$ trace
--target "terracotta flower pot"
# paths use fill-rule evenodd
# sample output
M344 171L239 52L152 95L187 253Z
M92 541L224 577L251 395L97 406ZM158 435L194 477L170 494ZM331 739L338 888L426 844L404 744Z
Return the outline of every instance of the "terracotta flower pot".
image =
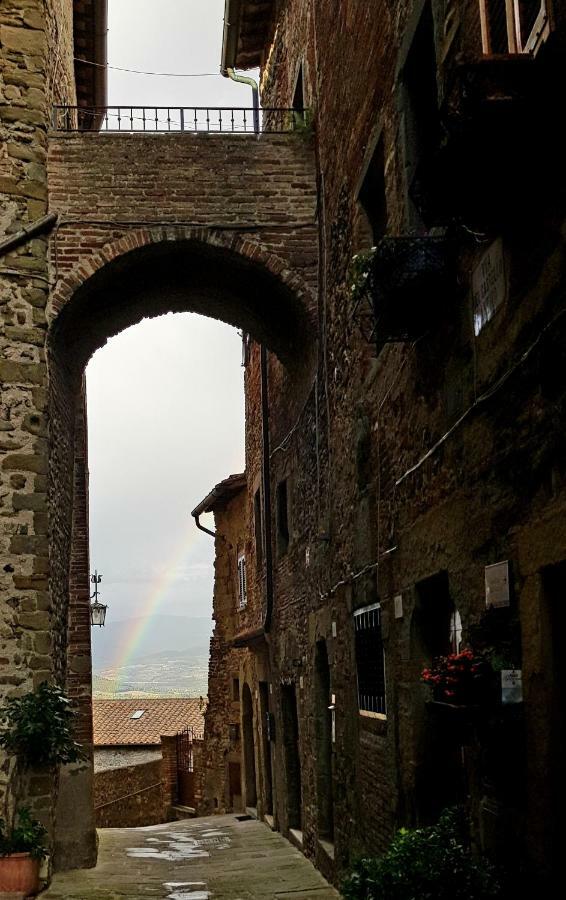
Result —
M16 853L0 857L0 892L20 892L26 896L36 894L39 889L39 873L40 861L31 857L29 853Z

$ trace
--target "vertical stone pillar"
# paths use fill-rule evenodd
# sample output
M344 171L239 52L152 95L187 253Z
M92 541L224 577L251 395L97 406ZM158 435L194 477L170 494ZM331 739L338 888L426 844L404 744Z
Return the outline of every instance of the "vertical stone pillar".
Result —
M166 821L171 820L171 808L175 805L177 798L177 784L178 780L177 771L177 740L176 736L161 736L162 766L164 817Z

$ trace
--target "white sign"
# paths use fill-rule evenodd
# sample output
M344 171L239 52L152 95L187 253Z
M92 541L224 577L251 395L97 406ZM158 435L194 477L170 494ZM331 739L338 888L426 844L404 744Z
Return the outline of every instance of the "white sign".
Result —
M505 300L507 295L507 281L502 240L498 238L490 246L484 254L472 273L472 296L474 327L474 332L477 337L483 327L491 320L497 310Z
M395 619L399 619L403 618L403 598L402 594L394 596L394 613Z
M522 682L522 670L501 670L501 698L503 704L509 704L520 703L523 701Z
M508 561L503 561L498 563L485 567L485 593L486 607L506 607L510 605L509 579L509 565Z

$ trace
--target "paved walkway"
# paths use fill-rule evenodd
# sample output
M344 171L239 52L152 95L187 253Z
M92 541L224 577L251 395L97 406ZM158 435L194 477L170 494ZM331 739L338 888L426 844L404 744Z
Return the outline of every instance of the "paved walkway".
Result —
M281 900L337 900L338 895L303 855L278 834L256 820L239 821L233 816L217 816L205 819L195 819L138 829L105 829L100 831L99 861L96 868L57 875L48 891L40 895L42 900L142 900L147 897L165 900Z

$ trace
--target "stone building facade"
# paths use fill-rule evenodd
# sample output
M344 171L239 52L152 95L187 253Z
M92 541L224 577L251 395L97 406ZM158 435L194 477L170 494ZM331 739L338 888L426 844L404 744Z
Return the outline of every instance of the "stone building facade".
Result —
M223 67L260 67L262 105L295 108L316 148L319 237L318 343L315 367L299 398L283 387L285 376L270 353L262 379L260 347L251 341L246 366L246 445L249 620L231 645L240 652L240 681L251 697L254 741L242 744L243 796L335 880L360 853L383 852L397 827L434 821L445 806L468 799L476 847L504 863L521 859L520 878L548 878L558 860L553 830L558 827L562 720L554 707L560 696L555 632L560 629L566 553L563 428L564 379L558 375L564 347L564 190L550 96L564 50L564 12L557 3L518 4L511 23L498 2L408 2L396 4L296 0L261 4L228 2ZM503 706L499 690L489 716L464 732L442 716L420 674L433 657L465 645L489 650L498 668L522 670L523 703ZM367 250L373 295L352 291L352 257ZM271 574L265 554L265 465L270 499ZM526 185L523 176L537 159L542 181ZM262 430L262 394L268 392L268 431Z
M293 108L293 134L250 136L65 133L52 130L52 104L96 106L105 86L72 57L103 61L102 0L4 0L0 12L0 224L1 353L2 689L7 694L52 678L66 684L82 709L82 741L89 743L87 492L82 371L92 351L127 325L167 310L191 310L220 318L249 332L246 372L246 487L217 513L218 591L231 584L218 599L215 639L225 645L228 672L217 667L221 649L213 641L207 802L222 809L238 803L226 780L226 725L236 725L235 670L239 673L242 802L292 838L334 880L359 854L384 851L397 825L432 821L444 805L469 794L476 844L487 853L523 860L521 877L549 878L556 863L563 732L558 656L566 562L564 440L564 195L561 136L553 104L563 73L566 14L559 2L516 3L506 19L502 0L228 0L222 70L260 66L263 107ZM486 737L478 726L462 738L436 718L419 677L423 666L461 636L496 649L508 668L522 670L524 704L498 710ZM94 861L91 779L88 768L80 779L58 779L37 777L26 787L36 809L53 822L61 865ZM238 567L220 544L222 528L246 547L247 604L234 612ZM351 289L352 256L372 249L368 294ZM501 604L486 615L486 583ZM0 771L10 800L10 761Z

